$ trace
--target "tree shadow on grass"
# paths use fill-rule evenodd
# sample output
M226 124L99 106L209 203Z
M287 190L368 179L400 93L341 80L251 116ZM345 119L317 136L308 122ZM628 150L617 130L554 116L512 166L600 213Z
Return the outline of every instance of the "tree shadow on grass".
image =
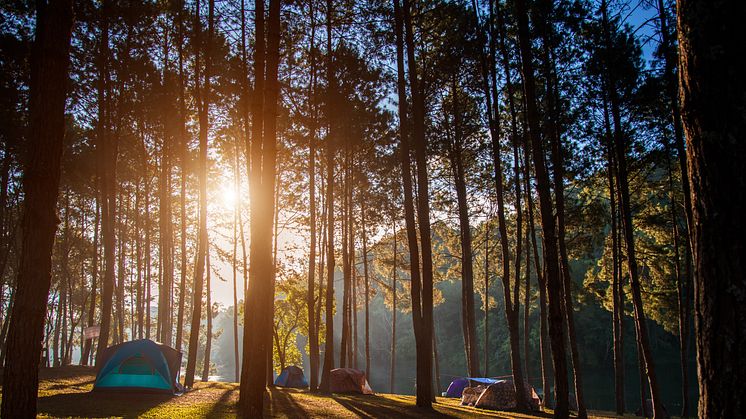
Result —
M269 417L280 415L283 415L294 418L305 419L311 418L308 412L299 405L296 400L292 397L291 393L300 391L298 391L287 389L279 389L274 386L269 388L268 396L269 400L265 399L265 405L270 407Z
M526 417L548 418L552 416L542 412L506 412L478 409L443 403L433 403L433 409L425 410L418 408L409 401L398 400L386 397L374 396L347 395L335 394L332 399L357 416L365 418L393 417L410 418L438 418L489 417L507 418Z
M176 396L165 394L105 393L80 392L72 393L57 394L39 397L37 404L37 410L39 414L44 414L55 417L66 417L73 416L95 418L117 416L134 419L153 408L167 402Z
M226 389L217 401L212 406L205 416L208 419L212 419L223 418L229 416L235 416L237 412L237 401L230 402L233 397L238 391L236 387L232 389Z
M371 395L365 396L356 396L336 394L332 397L335 401L357 416L365 418L392 417L417 417L408 413L413 407L404 403L389 400L384 398Z
M62 383L50 385L43 388L45 390L62 390L72 388L70 387L84 388L89 385L92 385L95 381L95 379L89 379L91 380L80 381L73 384L67 383Z

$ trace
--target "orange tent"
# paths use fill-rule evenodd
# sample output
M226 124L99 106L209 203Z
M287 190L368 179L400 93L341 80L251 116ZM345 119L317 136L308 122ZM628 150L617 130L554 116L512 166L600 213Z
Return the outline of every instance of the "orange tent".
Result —
M331 370L330 376L330 388L333 393L349 393L374 394L367 380L364 372L362 371L350 368L339 368Z

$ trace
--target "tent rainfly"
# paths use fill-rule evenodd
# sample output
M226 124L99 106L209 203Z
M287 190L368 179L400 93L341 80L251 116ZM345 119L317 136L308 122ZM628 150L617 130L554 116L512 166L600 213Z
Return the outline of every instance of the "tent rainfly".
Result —
M303 388L308 387L308 383L305 377L302 369L294 365L283 368L281 373L274 382L275 385L280 387Z
M178 381L182 353L166 345L160 344L148 339L143 339L123 343L107 348L103 354L98 366L98 373L93 387L93 391L122 391L168 393L173 394L184 390Z

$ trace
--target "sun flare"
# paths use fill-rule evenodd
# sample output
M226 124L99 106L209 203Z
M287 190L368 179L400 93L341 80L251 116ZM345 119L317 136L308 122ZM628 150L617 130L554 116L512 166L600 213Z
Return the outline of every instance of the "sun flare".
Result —
M238 198L235 188L231 185L224 185L220 193L222 202L225 207L231 209L236 205Z

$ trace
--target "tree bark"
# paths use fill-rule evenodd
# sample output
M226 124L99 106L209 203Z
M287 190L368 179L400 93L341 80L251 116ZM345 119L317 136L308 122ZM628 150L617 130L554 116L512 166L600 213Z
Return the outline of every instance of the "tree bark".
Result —
M449 146L449 158L452 171L457 198L457 209L459 221L459 235L461 248L462 306L462 320L468 375L475 378L480 375L478 348L476 341L476 327L474 293L474 280L473 257L471 229L469 221L465 172L463 165L463 142L458 104L458 92L455 78L453 78L451 92L453 96L453 136L445 135L452 138Z
M266 37L264 29L265 25L264 2L259 0L255 4L256 20L255 77L254 102L252 106L252 139L250 172L251 192L251 222L250 277L244 316L244 350L239 405L242 417L257 417L263 415L264 401L270 357L272 353L272 329L275 270L272 245L275 210L275 193L277 150L277 112L279 91L278 74L280 55L280 21L281 1L270 0Z
M687 360L688 356L690 299L692 292L691 264L692 244L690 232L693 220L691 200L691 190L686 159L683 131L675 71L677 65L678 57L668 25L668 15L666 6L662 0L658 1L659 20L664 62L664 74L666 81L666 91L670 101L671 109L671 121L674 133L674 144L677 154L681 177L685 218L685 227L681 233L686 237L684 274L682 276L679 260L679 254L676 255L677 271L677 291L679 310L679 327L680 365L682 380L681 392L682 396L682 404L681 417L688 417L689 409L688 376ZM671 203L675 237L679 235L674 202ZM678 254L678 242L675 250Z
M309 257L307 303L308 315L308 326L310 374L309 389L316 392L318 385L318 376L320 359L319 350L319 329L316 322L315 295L316 247L317 242L316 209L316 145L317 123L316 85L317 77L315 42L316 25L315 16L315 0L309 0L310 25L311 29L309 53L310 57L310 73L311 80L308 91L308 104L311 121L309 140L309 164L308 168L309 184L310 242Z
M614 131L613 136L616 176L620 199L620 209L625 246L627 251L627 264L630 280L635 319L635 327L642 354L653 405L654 417L663 417L665 413L660 395L654 363L650 346L641 293L634 238L634 227L632 223L632 214L627 167L627 150L622 131L619 100L617 96L615 75L610 63L610 57L607 57L607 72L608 92ZM610 54L610 34L606 3L604 0L601 5L604 35L604 40L608 54Z
M733 76L743 73L746 50L743 40L746 3L734 1L709 2L694 0L679 0L678 5L678 30L680 53L679 89L681 101L681 113L687 144L686 152L691 186L692 234L694 267L694 310L699 386L700 391L698 413L700 417L736 417L743 414L746 393L738 381L746 372L746 362L742 355L746 342L746 300L745 293L746 227L742 220L746 204L746 180L742 163L746 155L746 118L743 113L745 84L743 78Z
M192 387L195 379L199 333L201 321L205 268L208 243L207 220L207 187L208 159L207 155L209 123L209 111L211 60L209 52L205 54L204 83L202 79L200 59L201 52L201 22L199 1L196 8L195 25L195 89L199 123L199 167L198 171L199 189L199 216L197 254L194 272L193 288L192 311L187 362L184 387ZM211 51L213 32L214 0L210 0L208 8L208 34L206 44L206 51Z
M391 394L395 394L396 347L396 329L397 307L397 233L396 224L394 220L393 229L393 258L392 281L392 320L391 339L390 366L389 389Z
M88 312L87 323L88 326L93 326L95 323L95 319L96 303L98 287L97 281L98 275L98 258L100 213L99 194L96 192L95 204L94 236L92 250L91 275L91 292L90 297L91 301ZM87 366L89 362L92 347L93 339L87 339L85 342L81 357L81 365Z
M365 325L365 365L366 377L370 380L370 368L371 364L370 351L370 317L369 306L370 286L369 281L368 258L367 235L365 214L366 210L365 200L361 200L361 213L362 235L362 250L364 277L364 285Z
M518 23L518 33L522 64L524 92L531 145L539 199L544 249L544 265L546 269L546 281L549 311L549 331L554 367L556 404L554 414L556 418L569 418L566 353L565 348L565 335L562 311L562 285L556 234L556 225L553 213L549 179L545 161L545 152L541 136L540 119L537 107L536 90L534 77L533 58L528 22L528 12L525 0L515 0L515 11Z
M51 281L51 255L58 222L56 212L63 145L65 100L68 84L69 53L73 18L72 1L60 0L49 3L38 2L34 41L31 59L31 75L29 107L28 157L23 176L24 195L23 236L15 299L11 314L7 345L7 362L3 371L2 416L8 418L32 418L36 416L36 403L38 387L38 374L46 308Z
M412 259L411 266L418 265L414 261L420 260L422 267L421 283L412 276L412 292L413 320L415 327L417 383L416 396L416 405L421 408L431 409L433 397L432 386L432 370L433 298L433 276L428 175L427 170L427 140L425 136L425 101L423 89L420 83L415 52L412 13L409 0L404 0L402 13L404 18L404 36L407 54L408 73L412 99L412 137L416 166L418 225L421 255L421 259Z
M96 366L103 352L109 345L115 275L115 253L114 221L116 213L116 198L111 187L115 184L116 171L115 164L116 160L115 145L111 144L109 132L109 55L109 24L110 2L106 0L102 4L100 13L101 37L98 54L98 74L99 78L97 82L98 108L98 119L96 149L99 159L104 165L101 175L102 217L102 234L105 268L102 289L101 318L101 328L96 357Z
M615 384L615 406L617 415L623 415L625 410L624 379L624 354L623 347L624 325L624 291L621 270L621 262L618 221L618 212L616 199L617 193L615 186L612 136L606 94L603 97L604 114L605 144L607 159L607 171L610 207L610 219L612 242L612 288L613 310L613 337Z
M204 359L202 374L202 381L207 382L209 378L211 349L213 336L213 316L211 296L211 271L209 247L208 246L206 257L206 305L207 327L205 351L203 361Z
M324 393L330 393L330 372L334 367L334 335L333 331L334 279L335 254L334 249L334 173L336 152L335 135L336 125L333 117L330 113L327 120L326 157L326 200L325 204L326 218L326 280L325 313L326 328L324 358L320 386L320 390ZM326 59L327 82L329 91L327 99L328 106L334 107L336 97L336 80L332 47L332 28L333 0L326 0L326 42L327 46Z
M174 5L179 8L176 12L177 26L177 43L179 74L179 108L178 112L180 136L179 149L180 195L179 201L180 209L180 271L179 298L176 319L177 323L176 327L175 348L181 350L183 342L183 332L186 298L187 266L187 252L186 241L187 237L186 188L189 161L188 136L186 125L187 110L186 105L186 77L184 69L184 41L185 37L184 28L184 3L180 0Z

